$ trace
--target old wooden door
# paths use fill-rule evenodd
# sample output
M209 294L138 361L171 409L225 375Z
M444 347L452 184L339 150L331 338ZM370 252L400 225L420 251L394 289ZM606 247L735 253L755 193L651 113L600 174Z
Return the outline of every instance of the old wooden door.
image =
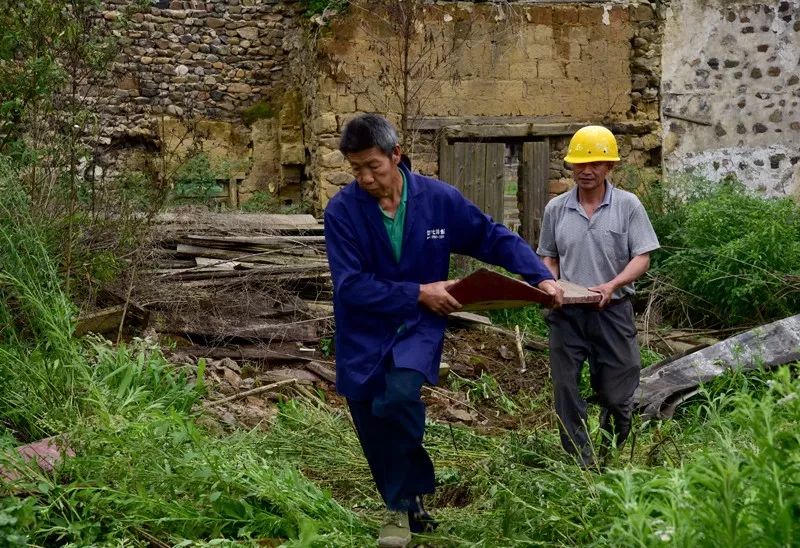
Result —
M549 143L547 139L523 143L520 167L520 178L519 185L521 196L520 218L521 224L521 234L531 245L535 249L537 248L544 208L548 200L549 172Z
M440 148L440 179L457 187L464 195L497 221L503 223L507 221L504 217L504 164L506 144L502 142L449 141L443 138ZM517 196L519 204L520 234L536 249L544 207L548 199L549 159L549 140L546 138L522 142Z
M472 202L498 222L503 223L504 165L505 143L456 141L442 146L440 160L440 179L455 186Z

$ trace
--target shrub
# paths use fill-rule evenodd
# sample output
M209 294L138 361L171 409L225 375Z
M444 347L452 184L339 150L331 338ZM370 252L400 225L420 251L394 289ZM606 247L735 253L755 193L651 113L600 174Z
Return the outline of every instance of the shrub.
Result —
M191 202L208 203L224 189L218 183L218 178L223 175L212 169L208 156L203 152L191 157L177 170L174 191L177 202Z
M276 114L275 109L268 101L260 101L242 111L241 116L244 123L249 126L257 120L274 118Z
M725 326L765 322L796 313L800 310L800 207L788 198L762 198L748 193L740 183L728 181L713 187L704 186L680 201L665 188L660 194L667 197L657 210L652 200L648 203L650 214L662 244L662 251L656 254L651 275L661 283L657 285L670 310L685 310L685 318L694 323Z

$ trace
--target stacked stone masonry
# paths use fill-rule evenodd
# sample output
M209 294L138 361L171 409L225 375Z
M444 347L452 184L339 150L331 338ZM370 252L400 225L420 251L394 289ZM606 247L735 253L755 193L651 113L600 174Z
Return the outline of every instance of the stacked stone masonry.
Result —
M101 143L109 147L107 163L118 162L131 143L150 142L163 154L178 157L197 148L210 155L213 163L231 166L241 186L242 199L256 191L276 190L301 181L305 159L297 93L291 93L292 68L300 54L302 6L298 0L221 0L153 2L151 7L128 14L128 0L104 0L102 16L109 21L126 20L125 27L115 32L121 49L107 76L89 99L95 101L103 117ZM247 125L242 120L250 107L261 104L263 114Z
M442 63L430 62L417 81L420 99L409 106L409 119L494 120L540 122L631 124L619 137L624 161L640 166L660 168L663 142L664 166L669 173L688 170L713 179L733 174L765 194L800 193L800 78L800 0L755 3L750 0L675 0L656 2L621 0L613 3L513 2L506 4L440 1L427 4L418 26ZM400 41L374 25L376 2L354 0L352 9L319 26L304 16L305 4L302 0L161 0L131 17L126 26L115 31L122 47L108 77L90 97L102 115L101 145L114 152L150 143L147 150L189 152L185 136L215 159L235 166L242 199L261 189L297 198L299 183L317 211L352 177L337 147L342 125L357 113L378 110L400 124L402 109L387 78L387 55ZM410 130L408 146L416 170L437 175L440 130ZM563 192L569 172L562 160L568 138L551 135L550 192ZM131 3L126 0L104 0L102 16L112 24L122 20ZM261 114L246 124L243 117L252 106L261 106Z
M800 0L785 0L770 2L720 1L699 2L687 0L673 0L670 15L667 19L663 61L664 161L668 172L688 171L714 180L733 175L752 189L766 195L800 195Z

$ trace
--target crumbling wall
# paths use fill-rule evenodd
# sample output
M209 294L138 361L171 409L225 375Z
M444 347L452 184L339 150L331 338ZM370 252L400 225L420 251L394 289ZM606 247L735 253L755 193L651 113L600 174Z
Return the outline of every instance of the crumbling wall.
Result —
M294 88L293 67L301 54L302 4L297 0L174 0L156 3L132 15L125 29L117 33L121 50L91 99L102 116L101 145L105 147L106 156L97 159L101 167L114 169L131 144L149 140L164 157L177 158L191 147L207 153L214 164L225 163L233 168L242 200L257 191L291 189L288 196L296 199L305 161L302 130L301 99ZM110 20L120 18L131 2L127 0L103 0L102 16Z
M659 100L661 24L658 12L647 2L609 4L547 3L511 3L500 9L498 5L457 2L438 2L424 13L417 24L433 51L447 52L451 57L426 76L425 83L410 77L410 84L422 86L424 98L411 113L409 150L415 170L435 175L438 170L437 134L418 122L437 118L454 123L484 119L499 123L573 122L578 123L634 123L647 129L620 136L626 160L639 165L660 166ZM311 153L310 173L320 193L318 202L321 207L345 184L352 180L344 158L335 148L343 124L359 111L382 111L400 125L402 108L394 89L375 77L387 61L381 58L382 40L391 40L377 29L367 2L357 2L349 12L335 18L319 44L319 73L314 92L309 94L307 142ZM561 160L564 137L554 139L550 176L554 193L565 186L558 180L569 175ZM462 40L460 47L448 49L449 44Z
M716 180L732 174L752 189L767 195L787 195L800 193L800 0L761 1L741 0L673 0L667 11L663 57L664 166L668 173L688 171Z

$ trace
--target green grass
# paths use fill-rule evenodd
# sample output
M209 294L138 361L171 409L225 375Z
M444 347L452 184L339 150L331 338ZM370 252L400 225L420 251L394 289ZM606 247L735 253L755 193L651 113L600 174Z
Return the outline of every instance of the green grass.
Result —
M204 392L202 363L195 372L174 368L146 339L115 347L97 339L76 339L72 336L74 310L61 287L50 237L25 216L25 201L9 192L0 194L0 316L4 321L0 339L0 405L2 466L17 469L22 478L13 486L17 494L0 499L0 545L149 547L153 538L174 546L255 546L269 543L290 546L363 546L372 544L381 505L345 411L306 402L286 402L267 430L224 432L214 427L199 403ZM636 422L634 437L603 475L580 471L560 450L557 431L551 425L494 434L429 422L425 440L437 468L438 491L431 503L443 525L425 541L432 546L792 546L800 536L800 382L796 365L754 374L730 373L709 384L670 421ZM15 461L9 448L35 437L61 434L78 454L49 475ZM497 383L488 376L464 384L477 397L505 398L506 412L538 412L498 390Z

